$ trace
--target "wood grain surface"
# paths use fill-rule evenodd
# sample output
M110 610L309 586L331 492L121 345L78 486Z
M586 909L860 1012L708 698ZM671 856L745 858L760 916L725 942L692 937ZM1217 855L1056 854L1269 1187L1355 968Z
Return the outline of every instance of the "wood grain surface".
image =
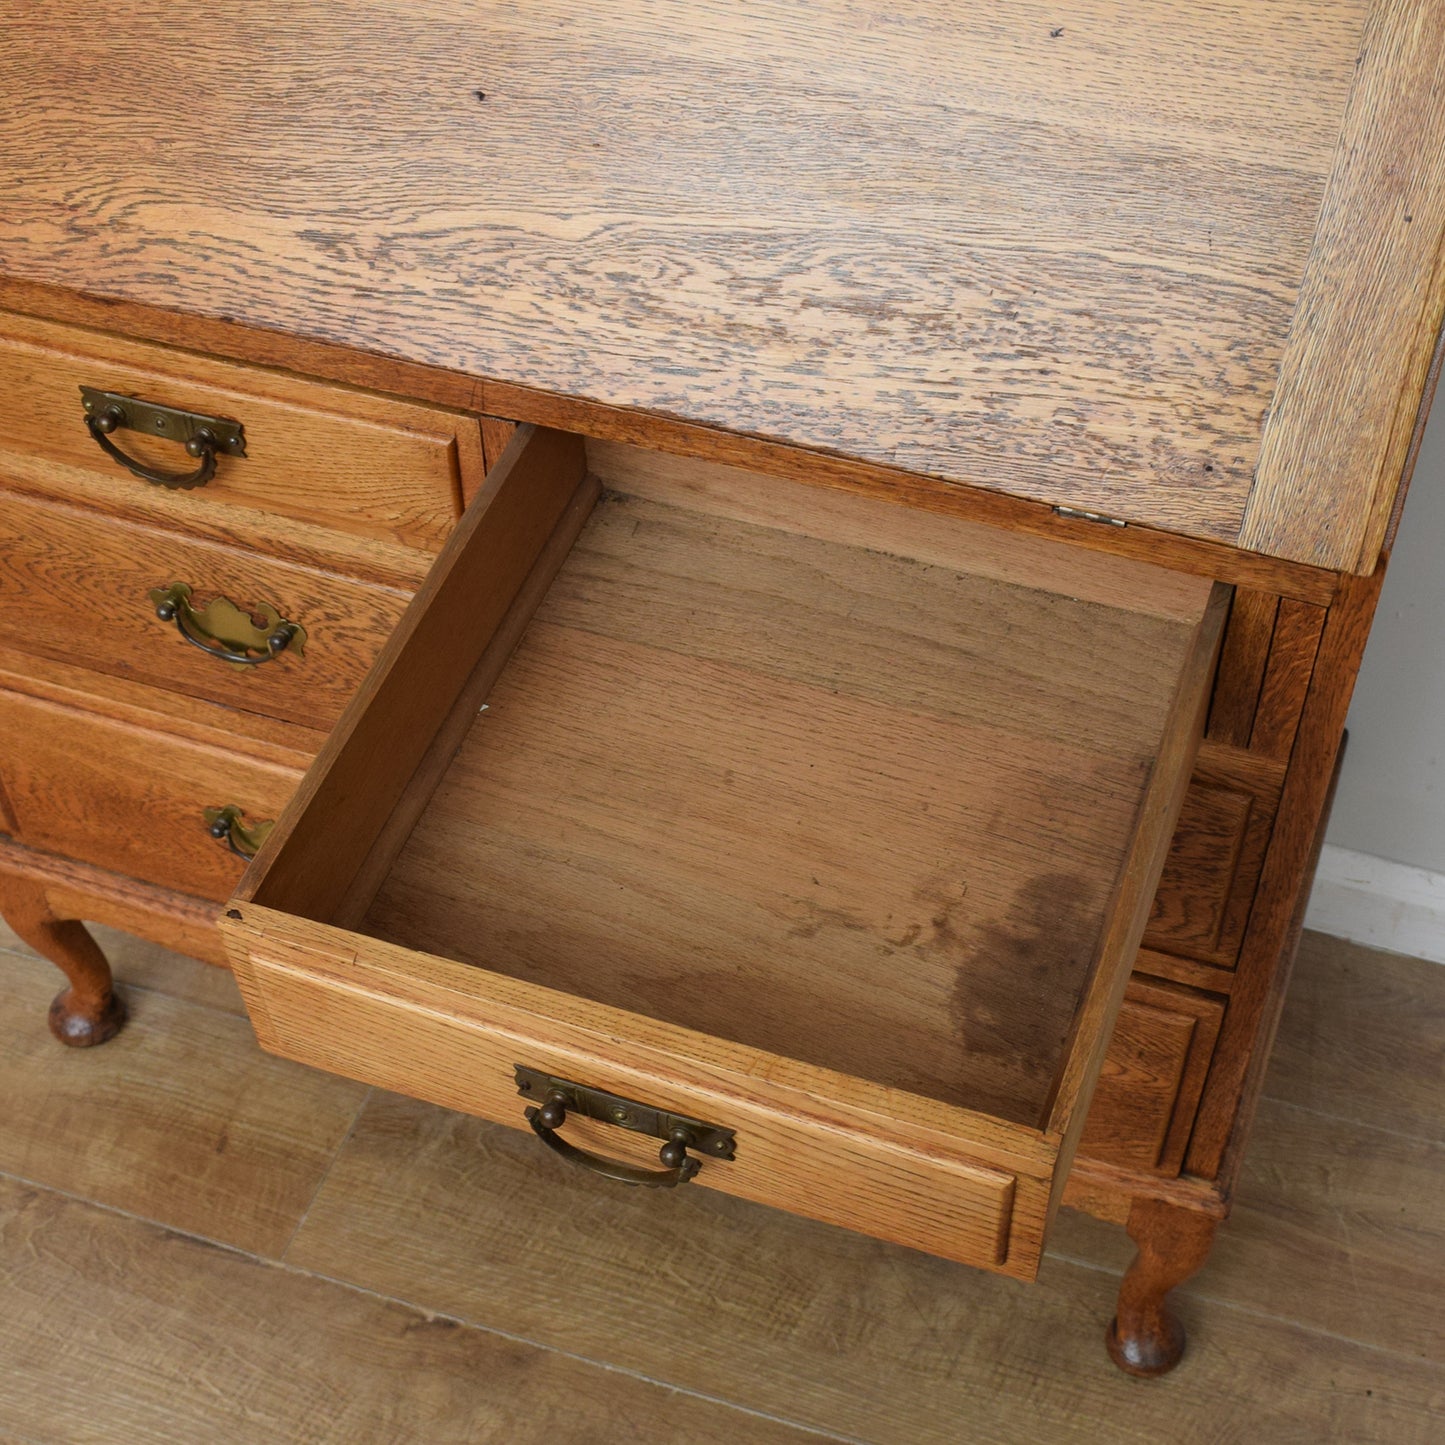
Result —
M14 647L187 694L317 728L332 725L406 607L408 594L157 528L126 524L76 508L0 492L0 638ZM244 609L268 603L307 631L304 654L287 651L274 661L241 669L187 644L172 622L159 621L148 592L178 582L190 584L198 609L222 595Z
M242 808L247 826L276 820L302 778L299 770L255 761L239 746L205 746L161 730L102 718L84 710L0 689L0 734L5 740L0 770L22 842L219 903L229 896L244 870L244 861L207 832L205 809L233 805Z
M600 483L593 475L584 476L489 640L440 725L435 729L428 747L332 915L332 921L341 928L360 926L381 887L478 715L559 570L600 495Z
M734 1126L748 1139L735 1162L705 1166L702 1183L955 1258L1031 1278L1062 1175L1055 1162L1076 1140L1199 738L1227 593L1141 570L1132 589L1057 561L1050 545L1020 541L995 558L970 529L923 535L925 562L907 555L917 530L879 504L836 498L818 538L806 526L813 489L778 482L764 527L753 477L632 465L646 489L692 505L608 492L588 520L520 644L442 781L358 933L328 926L417 765L491 633L466 597L510 598L581 472L577 440L525 428L517 434L221 923L261 1042L292 1058L522 1127L510 1067L516 1061ZM1090 601L1051 590L1078 575ZM480 619L466 639L451 624L460 611ZM377 754L381 726L407 746Z
M13 276L271 328L551 394L634 408L1227 542L1238 536L1356 65L1367 1L1150 4L1121 15L1109 0L1076 3L1063 24L1027 0L998 0L986 10L917 0L881 21L854 0L736 8L723 2L632 4L601 15L551 5L369 4L349 7L344 24L322 0L257 2L218 17L192 0L97 34L89 8L65 2L28 17L6 59L28 99L0 120L0 243ZM1384 116L1364 108L1370 148L1424 186L1431 171L1409 126L1429 86L1390 48L1375 95L1397 97ZM1428 323L1408 256L1392 249L1375 272L1393 300L1359 357L1366 368ZM1387 472L1395 431L1371 417L1357 439L1371 475ZM1297 506L1282 499L1264 550L1299 551ZM1304 362L1306 386L1324 394L1343 365L1339 346ZM1336 210L1367 233L1377 194L1334 190ZM1440 0L1412 4L1424 48L1445 20ZM1311 554L1322 565L1359 565L1356 547ZM344 76L368 76L372 103L358 109ZM182 55L165 42L179 28L202 38ZM1415 223L1425 249L1439 216L1422 210ZM196 80L208 54L225 58L214 80ZM126 60L138 48L153 57L142 78ZM1421 387L1403 373L1402 410Z
M1249 744L1250 753L1288 763L1312 675L1326 615L1325 609L1282 598L1278 611Z
M49 910L57 919L97 921L135 936L132 943L142 938L213 965L226 966L225 949L216 927L217 911L214 904L54 854L25 847L0 835L0 870L34 880L42 887Z
M8 1364L0 1383L0 1440L54 1440L57 1421L74 1445L223 1438L231 1445L364 1445L368 1442L506 1441L508 1445L596 1445L624 1439L642 1445L817 1445L818 1435L639 1377L333 1284L7 1179L0 1181L0 1205L8 1224L0 1241L5 1274L0 1342ZM11 1422L26 1435L8 1436Z
M1079 1157L1169 1174L1178 1171L1223 1013L1223 1001L1202 992L1136 976L1131 979L1111 1037L1108 1052L1090 1103L1087 1122L1079 1146Z
M1070 1258L1046 1258L1038 1285L1026 1287L702 1191L665 1202L557 1167L532 1138L378 1094L369 1102L288 1255L297 1265L592 1357L660 1371L665 1378L879 1445L1016 1445L1023 1441L1075 1445L1173 1440L1369 1441L1429 1445L1437 1436L1442 1370L1408 1350L1399 1354L1360 1347L1312 1314L1307 1252L1290 1248L1263 1311L1257 1293L1237 1311L1212 1290L1209 1266L1180 1301L1193 1344L1184 1366L1163 1387L1141 1387L1105 1365L1101 1339L1130 1250L1120 1231L1099 1225L1082 1240L1073 1224L1092 1224L1065 1211ZM1374 1313L1398 1298L1416 1319L1430 1296L1393 1273L1385 1280L1362 1266L1357 1275ZM1297 1201L1322 1161L1287 1146L1280 1151L1299 1162ZM707 1329L697 1327L698 1298L710 1300Z
M899 496L838 490L823 475L783 478L744 468L605 440L589 439L586 445L588 468L608 489L651 502L963 572L980 579L1031 586L1046 576L1049 590L1069 599L1120 608L1139 615L1191 622L1198 617L1201 592L1197 576L1032 536L922 508Z
M1112 889L1139 827L1139 809L1208 594L1195 586L1193 619L1151 616L803 535L809 494L793 488L790 531L615 494L600 503L380 895L366 928L392 940L897 1087L1036 1125L1107 926ZM1189 757L1158 765L1170 784Z
M811 1121L842 1130L888 1123L889 1137L901 1147L949 1156L964 1137L972 1160L1038 1180L1050 1172L1057 1145L1038 1130L786 1058L761 1055L758 1050L496 974L479 977L475 967L295 917L238 897L219 920L237 965L238 980L263 1039L269 1024L265 1007L255 1008L244 964L251 959L353 994L397 1001L404 1007L516 1037L546 1040L546 1047L565 1047L625 1084L646 1075L705 1097L729 1095L758 1110L799 1113ZM432 1061L433 1086L447 1088L450 1097L465 1097L475 1082ZM625 1039L628 1057L620 1059L618 1044Z
M132 1025L100 1049L59 1052L44 1023L58 974L36 958L0 950L0 981L7 1003L0 1017L0 1083L8 1104L0 1114L0 1170L241 1248L279 1252L295 1230L365 1093L358 1085L273 1059L256 1050L245 1020L140 989L128 994Z
M531 427L519 428L501 461L490 472L398 626L389 635L303 784L294 807L287 810L247 878L244 894L263 877L276 904L328 920L341 903L419 765L423 762L472 674L570 505L585 486L589 502L596 486L588 483L581 438Z
M1313 933L1304 934L1264 1087L1269 1098L1445 1144L1445 1122L1438 1104L1445 1084L1445 993L1432 963L1382 956L1373 950ZM1336 1067L1338 1059L1348 1061L1348 1068Z
M1302 927L1308 882L1313 876L1335 778L1349 704L1385 572L1383 565L1369 578L1345 578L1339 601L1330 609L1318 645L1315 669L1298 726L1271 841L1236 968L1238 972L1185 1165L1201 1177L1219 1177L1227 1190L1241 1161L1254 1103L1261 1089L1289 974L1289 964Z
M94 515L178 533L222 546L259 553L323 572L339 572L351 578L411 593L419 587L436 558L434 552L354 531L341 531L328 523L259 510L233 495L225 506L203 489L170 491L149 485L133 486L122 468L107 472L54 465L41 456L28 456L12 451L0 456L0 490L15 495L62 503Z
M1154 897L1145 945L1225 969L1234 966L1249 917L1271 834L1284 775L1283 764L1206 739L1200 748L1191 782Z
M77 1406L65 1438L138 1441L367 1441L377 1432L347 1428L354 1399L389 1440L487 1439L493 1416L468 1414L511 1399L512 1366L464 1343L470 1332L504 1335L693 1393L681 1417L662 1412L670 1395L613 1419L614 1396L533 1360L529 1409L497 1427L509 1445L537 1419L558 1443L644 1439L656 1419L666 1442L707 1438L699 1395L735 1405L726 1439L770 1441L753 1410L798 1421L828 1437L890 1445L1016 1445L1212 1439L1435 1445L1445 1365L1419 1356L1438 1281L1441 1240L1429 1217L1442 1177L1422 1151L1409 1166L1397 1132L1384 1149L1336 1148L1332 1124L1303 1109L1264 1107L1254 1157L1281 1166L1250 1171L1235 1222L1249 1237L1233 1256L1224 1229L1213 1262L1179 1294L1193 1346L1166 1386L1142 1388L1103 1365L1099 1339L1131 1248L1121 1231L1065 1210L1038 1285L1027 1287L704 1191L659 1197L561 1168L531 1137L392 1096L373 1094L277 1269L115 1216L80 1182L68 1202L33 1184L4 1194L0 1250L0 1438L51 1442L59 1406ZM1329 1110L1408 1096L1435 1127L1440 967L1354 949L1347 978L1331 968L1331 940L1308 940L1298 972L1311 1000L1291 1061L1302 1073L1270 1081L1302 1094L1328 1075ZM136 1122L211 1108L204 1077L184 1096L155 1088L159 1055L118 1082L110 1104ZM192 988L151 947L133 942L121 973L165 990ZM85 1147L143 1177L167 1169L166 1157L129 1154L127 1132L99 1133ZM6 1084L31 1099L56 1082L56 1050L39 1046L20 1063L41 1085ZM168 1188L136 1188L143 1209L209 1186L163 1176ZM55 1113L32 1108L20 1120L33 1138L55 1129ZM251 1051L246 1032L210 1036L214 1047ZM169 1058L164 1033L149 1029L136 1042ZM1322 1287L1314 1242L1329 1257L1331 1277ZM82 1410L98 1393L110 1401L104 1418ZM1423 1252L1415 1269L1399 1266L1412 1244ZM192 964L201 984L230 978ZM25 1008L0 1021L34 1024ZM561 1415L583 1397L593 1411Z
M1429 394L1427 380L1445 316L1445 5L1423 0L1373 0L1357 71L1259 458L1257 479L1240 532L1241 546L1345 570L1370 572L1383 545Z
M1108 526L1005 492L969 487L879 463L729 431L637 409L566 397L527 386L478 381L457 370L423 365L231 319L219 319L75 291L10 275L0 269L0 304L10 310L236 360L247 365L264 364L322 380L408 396L453 409L498 411L512 420L767 473L858 495L886 498L929 513L1074 544L1082 549L1327 605L1338 590L1339 575L1308 565L1242 551L1228 543L1193 538L1143 525Z
M1393 1128L1376 1129L1337 1116L1264 1098L1255 1124L1261 1146L1246 1154L1230 1219L1217 1238L1218 1257L1208 1293L1260 1309L1298 1311L1307 1307L1326 1329L1377 1346L1445 1363L1445 1316L1436 1304L1445 1292L1445 1215L1439 1208L1439 1181L1445 1168L1445 1140L1416 1137ZM1401 1039L1427 1042L1424 1030L1411 1029ZM1339 1073L1352 1074L1351 1062L1341 1056ZM1437 1095L1442 1070L1435 1065Z
M1233 989L1234 975L1230 969L1201 963L1190 959L1142 947L1136 960L1136 971L1148 977L1175 982L1227 997Z
M1226 629L1207 729L1209 739L1241 748L1248 748L1276 620L1279 598L1272 593L1236 587Z
M32 469L62 498L70 494L74 474L99 474L121 490L164 503L165 491L131 475L100 450L86 427L79 389L82 385L242 422L246 430L246 456L218 458L215 477L193 493L196 498L222 507L239 505L430 551L437 551L460 512L461 471L480 475L483 469L479 424L469 417L175 351L11 315L0 315L0 381L7 403L0 417L0 470ZM127 455L163 472L187 472L196 465L175 442L122 429L111 438Z
M193 698L178 708L175 694L162 688L0 645L0 688L84 711L94 716L120 721L216 749L235 749L257 763L304 771L326 739L324 732L255 713L242 713L222 703Z
M695 1187L718 1190L953 1259L1031 1280L1040 1262L1057 1141L978 1112L958 1109L505 977L245 904L227 911L220 927L261 1045L288 1058L530 1132L512 1071L515 1063L737 1131L736 1156L724 1162L703 1158ZM591 1152L656 1166L656 1150L618 1129L569 1118L566 1136Z

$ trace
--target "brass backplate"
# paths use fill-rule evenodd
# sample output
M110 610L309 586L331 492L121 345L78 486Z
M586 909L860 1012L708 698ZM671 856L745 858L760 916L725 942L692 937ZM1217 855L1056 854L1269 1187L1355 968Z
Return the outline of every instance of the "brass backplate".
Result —
M192 588L186 583L176 582L167 587L150 589L148 596L161 620L175 620L184 639L220 660L240 666L250 666L273 660L283 651L303 657L308 634L304 628L283 618L276 607L268 603L258 603L249 611L218 595L201 609L191 605Z
M567 1112L607 1123L665 1141L684 1136L687 1147L704 1156L716 1159L735 1158L736 1144L734 1131L616 1096L594 1088L558 1078L518 1064L514 1069L519 1094L539 1105L556 1093L564 1098Z
M182 410L82 385L80 389L86 414L99 417L108 412L119 417L118 426L185 445L203 431L210 436L212 449L218 453L233 456L246 456L244 428L240 422Z

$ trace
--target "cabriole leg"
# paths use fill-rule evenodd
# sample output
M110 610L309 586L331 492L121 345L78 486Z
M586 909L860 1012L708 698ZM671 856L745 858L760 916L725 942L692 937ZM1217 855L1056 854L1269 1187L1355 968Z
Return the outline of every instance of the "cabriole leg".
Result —
M1131 1207L1127 1228L1139 1251L1121 1284L1116 1317L1105 1334L1108 1351L1115 1364L1129 1374L1157 1377L1176 1366L1185 1349L1185 1331L1167 1305L1170 1291L1196 1273L1207 1259L1218 1221L1204 1213L1153 1200L1136 1200Z
M53 1001L49 1011L49 1027L58 1040L71 1047L88 1047L106 1042L117 1034L126 1020L124 1004L114 988L111 970L103 953L84 926L76 920L56 918L50 910L42 886L31 879L0 873L0 914L25 943L57 966L70 983Z

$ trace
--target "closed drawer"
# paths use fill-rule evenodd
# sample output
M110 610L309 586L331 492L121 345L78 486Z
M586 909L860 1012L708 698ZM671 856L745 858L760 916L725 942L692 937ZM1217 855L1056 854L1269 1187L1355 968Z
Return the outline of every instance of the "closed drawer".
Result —
M333 724L407 604L409 594L166 531L99 516L59 504L0 492L0 640L34 652L274 717L323 728ZM158 618L151 592L186 583L197 612L222 597L250 614L267 607L305 632L273 659L242 666L212 655L182 638L177 621Z
M165 490L132 474L105 453L87 428L81 386L241 422L245 432L245 456L220 456L214 477L192 495L223 508L241 506L432 551L438 548L458 515L463 484L483 470L478 422L464 415L16 315L0 313L0 470L73 500L165 506ZM197 466L179 444L133 430L119 430L109 440L140 462L163 473L187 473Z
M1179 1171L1223 1017L1224 1003L1218 998L1189 988L1136 976L1130 982L1092 1100L1080 1147L1081 1156L1120 1166L1173 1175Z
M513 1080L514 1065L621 1099L634 1121L654 1109L735 1131L733 1158L703 1152L695 1182L1009 1274L1032 1277L1121 997L1196 748L1226 598L1221 589L1141 567L1107 575L1062 547L920 517L886 503L619 448L593 448L589 478L579 439L520 428L237 893L221 925L260 1040L287 1056L543 1134L543 1141L659 1168L659 1140L568 1108L558 1131Z
M246 815L236 835L240 847L244 829L275 820L302 776L297 769L249 759L238 751L205 745L160 729L100 716L82 709L0 688L0 786L9 802L16 836L27 844L205 898L223 900L241 875L245 860L207 830L206 809L234 806Z

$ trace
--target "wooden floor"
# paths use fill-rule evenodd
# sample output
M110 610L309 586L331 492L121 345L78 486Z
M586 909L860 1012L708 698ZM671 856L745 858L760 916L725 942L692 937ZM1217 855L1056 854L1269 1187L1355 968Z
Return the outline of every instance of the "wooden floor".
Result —
M549 1442L991 1442L1424 1442L1445 1439L1445 969L1307 935L1236 1210L1205 1270L1183 1295L1191 1352L1168 1379L1129 1381L1107 1364L1100 1339L1129 1248L1120 1231L1066 1214L1037 1286L1023 1286L709 1193L625 1191L565 1169L527 1137L264 1057L254 1045L230 976L107 933L133 1009L129 1030L100 1051L68 1053L51 1042L43 1020L57 977L3 933L0 940L0 1442Z

